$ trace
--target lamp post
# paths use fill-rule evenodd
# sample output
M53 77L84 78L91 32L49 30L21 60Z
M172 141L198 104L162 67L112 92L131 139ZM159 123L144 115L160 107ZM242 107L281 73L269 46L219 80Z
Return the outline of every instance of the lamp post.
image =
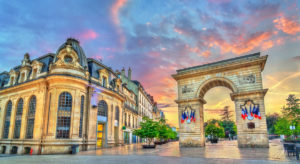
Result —
M292 123L291 127L290 125L290 130L292 130L292 136L294 140L295 138L294 133L295 127L294 123Z

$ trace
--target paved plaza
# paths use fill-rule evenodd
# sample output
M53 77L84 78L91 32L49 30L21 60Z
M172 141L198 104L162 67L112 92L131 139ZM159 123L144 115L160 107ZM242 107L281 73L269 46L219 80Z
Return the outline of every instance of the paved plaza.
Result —
M157 146L157 149L142 149L140 144L135 144L112 148L103 149L92 151L81 152L76 155L47 155L31 156L27 155L19 156L4 156L0 157L0 164L13 164L17 163L32 164L40 163L47 164L60 163L73 164L86 163L90 164L99 163L103 164L106 163L119 163L123 164L132 163L130 164L139 163L147 164L154 163L168 163L173 164L182 163L186 164L199 163L253 163L257 164L264 163L298 163L295 159L289 158L285 156L282 145L278 140L270 140L270 149L264 148L257 149L253 148L245 148L241 149L237 148L237 144L236 141L222 141L217 144L211 144L207 143L206 147L200 148L179 148L178 142L173 142L163 145Z

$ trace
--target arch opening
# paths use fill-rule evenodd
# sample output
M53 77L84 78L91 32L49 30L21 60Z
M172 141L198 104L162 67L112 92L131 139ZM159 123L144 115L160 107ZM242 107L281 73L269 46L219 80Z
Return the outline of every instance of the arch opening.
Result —
M237 92L237 88L231 80L224 78L213 78L211 79L210 79L202 83L202 84L199 88L197 92L197 96L201 97L199 98L204 98L205 94L211 89L215 87L225 87L232 91L233 93L236 92Z

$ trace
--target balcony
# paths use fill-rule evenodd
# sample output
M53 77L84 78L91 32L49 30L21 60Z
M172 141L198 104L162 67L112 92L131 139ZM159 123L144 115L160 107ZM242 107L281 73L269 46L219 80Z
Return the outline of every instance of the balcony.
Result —
M125 108L133 112L134 113L138 114L138 111L134 109L135 108L128 106L130 105L125 104L125 106L124 104Z

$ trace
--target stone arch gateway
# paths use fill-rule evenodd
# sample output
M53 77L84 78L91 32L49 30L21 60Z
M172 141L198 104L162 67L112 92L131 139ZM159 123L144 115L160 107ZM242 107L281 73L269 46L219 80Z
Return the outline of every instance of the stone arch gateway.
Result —
M213 87L222 86L228 88L233 92L230 95L235 104L236 119L238 138L238 147L269 147L268 137L265 113L264 97L268 89L263 89L262 77L261 73L263 70L268 56L260 56L260 52L254 54L248 55L220 61L212 63L177 70L177 74L171 76L177 81L178 91L178 98L176 102L178 106L179 132L180 137L179 141L181 146L205 146L204 122L203 111L203 106L206 102L203 98L206 92Z

